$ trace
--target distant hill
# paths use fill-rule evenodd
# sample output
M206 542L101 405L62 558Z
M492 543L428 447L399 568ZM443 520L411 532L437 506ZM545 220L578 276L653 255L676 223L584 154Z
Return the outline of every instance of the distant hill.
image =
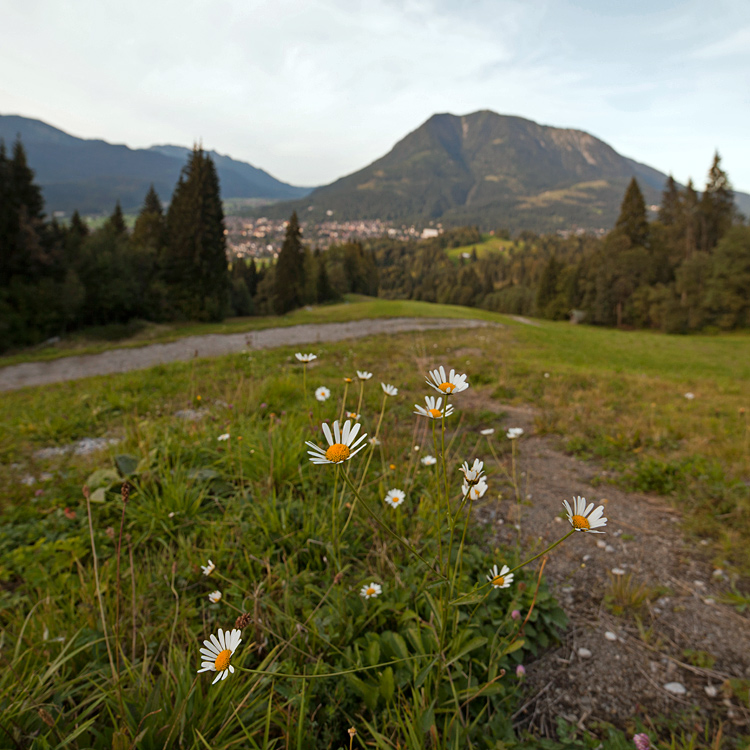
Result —
M38 184L43 188L47 212L62 211L69 213L76 209L85 214L110 213L119 199L125 212L139 209L150 186L152 182L163 201L169 200L190 149L171 145L155 146L149 149L131 149L124 145L115 145L102 140L87 140L72 136L41 121L13 115L0 116L0 136L9 150L19 133ZM291 186L276 179L261 169L210 151L218 170L223 198L248 198L278 200L299 198L309 193L311 189Z
M335 219L383 219L406 222L436 220L452 224L475 224L489 228L502 226L514 230L526 228L547 231L575 226L608 229L614 224L628 182L635 175L648 204L658 204L667 175L621 155L604 142L583 131L544 126L519 117L505 116L486 110L467 115L436 114L396 144L390 152L363 169L313 191L306 199L262 208L263 214L275 217L287 215L295 208L303 219L321 221L331 210ZM750 196L739 197L745 213L750 209Z

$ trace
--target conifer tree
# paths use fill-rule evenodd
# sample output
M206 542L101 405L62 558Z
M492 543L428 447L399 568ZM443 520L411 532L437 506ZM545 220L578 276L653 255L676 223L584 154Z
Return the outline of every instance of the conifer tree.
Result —
M716 152L708 176L706 187L700 202L701 240L701 248L705 251L710 252L732 225L734 214L734 196L727 174L720 167L721 160L720 155Z
M301 240L301 231L296 211L291 216L287 227L284 241L276 263L274 285L274 307L277 314L282 315L301 305L301 297L304 286L304 252Z
M615 229L626 236L630 241L631 246L647 246L648 236L649 231L644 198L635 178L632 178L624 197Z
M152 184L144 200L143 206L136 220L132 238L135 245L157 251L161 249L165 243L166 237L166 223L161 202Z
M681 204L679 191L676 182L670 173L663 193L659 214L659 221L666 226L674 226L680 221L681 213Z
M700 224L699 209L699 201L697 193L693 186L692 179L689 179L682 199L683 209L682 215L684 242L684 251L685 257L691 256L698 248Z
M125 235L127 232L127 228L121 206L118 199L114 210L107 222L106 226L117 235Z
M316 299L317 303L321 303L337 299L337 295L330 281L327 271L325 260L319 248L315 252L315 258L317 265L316 292Z
M164 257L164 274L166 282L172 287L172 296L175 308L182 315L190 319L217 320L222 318L229 303L230 280L226 254L223 208L221 202L218 177L212 159L196 145L182 171L167 214L167 241Z

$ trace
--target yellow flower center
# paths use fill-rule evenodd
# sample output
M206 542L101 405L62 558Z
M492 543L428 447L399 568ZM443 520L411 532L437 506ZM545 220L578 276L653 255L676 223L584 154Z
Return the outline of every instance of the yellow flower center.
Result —
M575 529L579 529L590 530L590 524L587 518L583 516L579 515L573 515L572 518L572 524Z
M229 649L225 649L219 653L215 661L215 667L216 671L225 671L229 667L231 655L231 651Z
M344 380L344 382L349 383L353 382L352 379L353 378L345 377Z
M339 463L344 461L350 457L350 450L347 445L339 443L335 443L326 450L325 457L333 463Z
M366 591L366 594L369 596L375 595L376 591L373 587L368 587Z
M437 387L444 393L452 393L456 388L455 384L448 382L444 382Z
M503 587L501 586L503 586L505 582L505 578L502 576L498 575L493 578L492 583L495 586Z
M439 410L434 408L429 410L429 411L433 418L438 418L442 416L442 412Z

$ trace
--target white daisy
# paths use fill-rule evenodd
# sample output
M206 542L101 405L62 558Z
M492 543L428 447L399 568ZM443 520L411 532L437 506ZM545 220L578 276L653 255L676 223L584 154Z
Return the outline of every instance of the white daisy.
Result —
M219 441L226 441L230 439L230 435L229 433L225 433L217 437L218 442Z
M495 432L494 428L488 428L480 431L480 434L487 436L491 435Z
M595 531L599 527L606 526L607 518L602 516L605 507L601 505L594 510L594 504L591 503L587 506L585 498L578 496L573 499L573 507L564 499L563 504L566 510L568 519L573 528L577 531L597 533L606 533L601 531Z
M215 569L215 564L209 558L207 566L201 566L202 571L204 576L209 576Z
M351 412L347 411L346 414L347 418L357 421L361 418L360 414L355 412Z
M319 402L323 402L330 397L330 390L324 386L320 386L322 387L317 388L315 392L315 397Z
M477 483L482 477L484 473L483 470L483 462L477 459L475 459L471 467L469 465L465 460L460 468L464 475L466 482L471 485Z
M381 585L373 582L368 585L364 585L360 591L360 595L367 599L377 597L382 593L382 589Z
M222 593L218 590L209 593L208 597L212 603L218 603L222 598Z
M304 363L308 363L318 358L316 354L311 353L307 354L300 353L296 353L295 356L297 360Z
M371 444L373 446L377 446L381 444L381 442L378 437L372 436L374 437L369 438L367 442Z
M521 436L525 431L521 428L509 428L506 434L506 437L512 440L517 438Z
M384 499L386 503L391 505L394 509L404 502L405 498L405 493L400 489L390 489L387 493Z
M396 396L398 393L398 389L394 386L389 384L381 383L381 386L385 394L389 396Z
M483 497L487 490L488 486L484 478L482 478L475 484L471 485L466 482L463 483L462 488L463 495L470 497L468 498L472 500L477 500Z
M365 446L364 441L366 433L357 438L361 425L355 422L354 427L348 419L341 430L337 419L333 424L333 432L325 422L321 425L329 447L325 450L313 443L306 441L306 445L313 449L308 452L311 461L316 464L333 464L340 463L349 459Z
M443 399L440 397L425 396L426 408L415 404L416 411L413 413L433 419L438 419L444 416L450 416L453 412L453 406L448 404L444 411L441 407Z
M361 371L357 370L357 375L360 380L368 380L373 377L373 373L365 371Z
M426 466L436 465L437 461L436 457L430 455L426 455L421 459L421 463Z
M465 374L461 375L457 374L453 368L447 377L444 366L438 368L429 372L429 376L426 380L427 384L440 392L449 394L456 393L466 390L470 385L466 382L467 378Z
M509 572L509 569L507 565L503 565L501 570L498 570L498 566L495 564L491 569L490 567L489 575L486 576L487 580L491 583L494 588L508 588L513 581L514 577L514 574Z
M684 397L688 400L692 400L696 397L695 396L692 392L688 392L684 394Z
M217 635L211 635L209 640L204 640L204 646L200 650L202 659L200 673L207 671L214 671L218 673L211 684L227 678L229 674L235 671L230 662L232 656L241 642L241 630L235 628L231 632L226 632L219 628Z

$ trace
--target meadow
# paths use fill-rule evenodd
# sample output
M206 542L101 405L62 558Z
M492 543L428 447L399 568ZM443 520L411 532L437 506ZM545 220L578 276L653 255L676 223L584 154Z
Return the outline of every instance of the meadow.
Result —
M305 365L288 348L157 367L149 370L5 394L0 405L0 498L0 747L144 748L540 747L535 739L514 735L511 718L523 691L517 668L555 640L567 621L539 574L539 560L517 570L509 587L497 589L486 580L494 565L514 567L544 550L497 547L491 526L466 522L471 510L515 499L513 458L523 461L523 443L506 438L501 404L532 404L536 430L607 471L607 481L669 497L683 512L685 534L711 540L704 552L731 574L739 607L747 599L750 444L746 414L750 376L750 336L670 337L547 323L531 327L479 310L464 311L498 324L481 330L405 334L308 348L318 359ZM327 446L321 423L341 418L358 411L362 431L379 438L341 465L311 464L305 441ZM467 374L470 389L450 397L455 413L437 421L413 414L426 395L440 396L424 382L429 368L442 364ZM213 674L199 674L201 642L244 615L241 644L230 660L235 672L213 686ZM489 490L468 503L458 464L483 459ZM100 436L120 441L97 453L38 452ZM378 303L363 301L309 312L334 318L376 310ZM419 315L428 305L397 303L398 315ZM607 747L632 747L625 735L612 731ZM396 508L383 500L394 487L406 494ZM493 428L494 454L487 455L482 431ZM580 747L595 747L600 737L577 739ZM323 402L312 395L322 385L331 393ZM397 386L398 394L386 396L380 382ZM371 380L359 380L357 370L375 373Z

